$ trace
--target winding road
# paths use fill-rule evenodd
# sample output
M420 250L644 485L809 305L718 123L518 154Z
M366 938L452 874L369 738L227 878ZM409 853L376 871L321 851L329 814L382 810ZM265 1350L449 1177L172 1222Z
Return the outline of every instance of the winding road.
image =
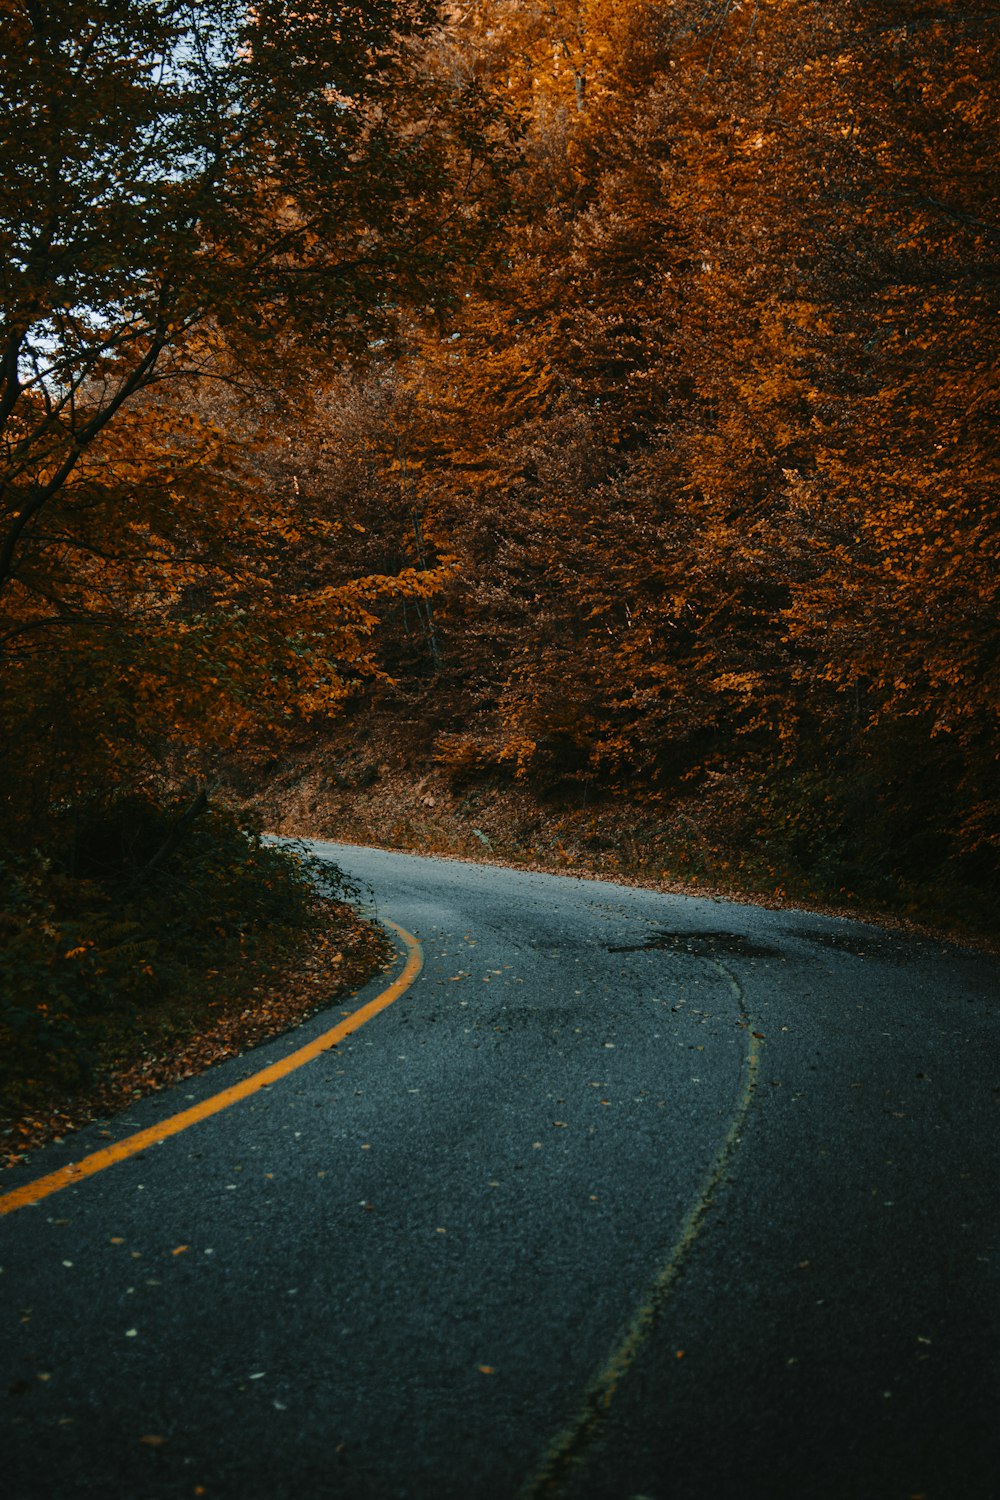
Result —
M3 1500L194 1500L975 1500L1000 1498L1000 964L993 958L843 920L323 843L315 848L371 888L378 915L400 925L397 969L292 1033L35 1155L0 1181L0 1357L4 1403L0 1475Z

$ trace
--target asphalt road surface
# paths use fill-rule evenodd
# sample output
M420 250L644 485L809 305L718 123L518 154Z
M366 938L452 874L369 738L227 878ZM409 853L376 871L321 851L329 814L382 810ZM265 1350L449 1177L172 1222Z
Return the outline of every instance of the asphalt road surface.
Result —
M1000 1182L997 961L807 912L770 911L590 882L324 845L316 846L373 888L378 911L420 939L424 970L392 1004L308 1064L166 1140L0 1219L0 1336L4 1400L0 1479L2 1500L188 1500L543 1500L992 1500L1000 1495ZM4 1194L181 1111L299 1048L386 987L390 974L301 1029L34 1156L0 1182Z

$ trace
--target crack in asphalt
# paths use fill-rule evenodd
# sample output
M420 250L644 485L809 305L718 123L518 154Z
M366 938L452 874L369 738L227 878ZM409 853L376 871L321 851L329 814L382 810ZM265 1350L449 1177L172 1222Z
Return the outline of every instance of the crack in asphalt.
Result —
M575 1419L554 1439L539 1468L517 1494L517 1500L558 1500L585 1464L588 1451L620 1385L652 1331L662 1317L674 1287L701 1232L714 1200L732 1165L757 1084L761 1050L760 1034L752 1031L743 989L735 975L714 957L700 955L728 985L747 1036L744 1082L724 1140L704 1178L667 1259L604 1365L587 1388ZM700 934L705 937L730 938L731 934Z

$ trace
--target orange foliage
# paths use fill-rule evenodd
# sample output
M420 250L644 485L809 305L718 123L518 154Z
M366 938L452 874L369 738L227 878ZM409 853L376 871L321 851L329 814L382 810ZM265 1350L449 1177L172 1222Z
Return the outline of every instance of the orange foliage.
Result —
M468 68L522 112L528 134L505 258L478 278L445 339L421 334L391 375L394 410L406 409L406 441L425 536L458 563L435 614L439 662L425 712L439 760L464 776L489 763L536 782L616 787L675 800L720 773L758 800L761 837L798 824L807 857L823 860L823 843L911 884L949 867L957 880L994 881L1000 852L1000 794L996 772L1000 542L995 510L994 341L989 308L995 253L996 37L987 8L835 4L509 4L496 0L465 11ZM378 453L387 414L359 390L353 430L368 433L370 474L356 494L361 514L391 480L392 462Z
M309 88L297 104L272 60L286 6L264 6L251 58L267 127L232 165L233 214L207 215L185 267L216 269L164 341L151 323L92 368L52 424L37 386L10 419L49 435L14 477L44 492L93 401L103 413L118 379L136 399L88 440L34 522L19 529L7 666L12 702L68 785L71 751L60 749L54 705L68 703L110 765L131 732L149 754L158 735L222 753L261 726L323 720L361 682L406 702L423 750L465 777L491 768L551 788L623 789L675 805L699 787L736 787L750 836L791 845L847 883L864 864L899 888L937 869L989 886L1000 866L1000 799L996 771L1000 546L993 491L996 33L988 7L817 0L750 6L703 0L478 0L418 47L426 8L409 8L405 45L391 28L393 6L374 6L380 66L350 89L317 84L317 47L348 77L351 50L322 6L292 36ZM206 395L261 364L262 339L285 395ZM322 143L344 113L350 149L328 160ZM502 206L505 237L490 258L479 254ZM334 368L347 347L365 350L363 369ZM136 373L153 346L160 385ZM268 160L280 120L296 127ZM251 252L263 232L271 251L258 267ZM501 180L517 161L509 202Z

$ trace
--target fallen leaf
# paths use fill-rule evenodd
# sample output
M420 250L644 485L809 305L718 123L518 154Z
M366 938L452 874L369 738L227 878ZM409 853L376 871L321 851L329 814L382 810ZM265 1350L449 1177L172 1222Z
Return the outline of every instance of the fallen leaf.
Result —
M495 1367L481 1364L477 1367L480 1373L487 1375L491 1375L495 1373Z
M156 1434L150 1434L139 1437L139 1442L147 1446L156 1447L162 1446L167 1440L164 1436Z
M188 1251L189 1247L186 1243L178 1246L171 1252L173 1256L177 1256Z

